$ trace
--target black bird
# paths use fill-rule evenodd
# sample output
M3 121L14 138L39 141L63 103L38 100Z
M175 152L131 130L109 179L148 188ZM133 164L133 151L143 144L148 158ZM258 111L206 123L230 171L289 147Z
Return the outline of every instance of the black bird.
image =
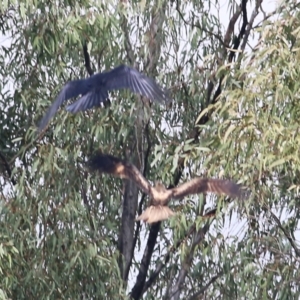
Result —
M99 153L90 158L88 165L91 170L96 170L100 172L110 174L122 178L128 179L132 181L144 192L150 196L150 205L136 220L141 220L150 224L167 219L175 214L168 206L168 203L173 199L181 199L191 194L205 193L210 192L216 194L224 194L233 197L242 199L247 196L244 191L244 188L230 180L203 178L195 178L176 187L167 190L162 183L158 182L153 187L134 165L116 157Z
M67 106L66 110L70 112L75 113L99 106L103 103L105 103L108 98L108 92L113 90L128 89L135 93L139 94L159 103L167 102L169 99L166 91L165 91L152 79L144 75L135 69L125 65L121 65L113 69L106 72L96 74L84 79L69 81L63 88L54 102L40 122L39 125L39 133L43 130L59 108L65 100L82 95L75 103Z

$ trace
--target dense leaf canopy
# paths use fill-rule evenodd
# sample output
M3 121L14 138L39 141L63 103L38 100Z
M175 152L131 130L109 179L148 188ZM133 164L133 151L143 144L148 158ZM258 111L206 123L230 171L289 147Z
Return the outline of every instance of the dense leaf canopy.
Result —
M300 105L300 4L295 1L272 3L262 0L212 1L99 1L85 0L27 1L3 1L0 5L0 193L0 299L299 299L300 257L299 231ZM149 226L135 221L136 216L146 207L148 199L133 183L87 171L86 163L91 154L99 149L103 152L131 161L151 182L160 181L171 187L197 176L231 179L248 187L252 194L246 202L209 195L196 195L171 204L177 215L169 220ZM76 114L69 113L62 107L39 136L35 127L67 81L85 77L113 68L121 64L133 66L168 89L173 101L162 106L127 91L117 91L110 94L110 104L103 108L97 108Z

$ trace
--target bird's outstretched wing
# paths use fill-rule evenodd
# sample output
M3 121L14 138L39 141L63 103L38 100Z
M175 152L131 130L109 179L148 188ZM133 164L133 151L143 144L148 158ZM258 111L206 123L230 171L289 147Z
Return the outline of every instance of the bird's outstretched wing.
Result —
M76 113L82 111L84 111L90 109L94 107L98 107L104 104L108 98L109 97L108 92L107 90L99 85L98 87L94 88L80 98L80 99L66 107L66 110L72 113Z
M40 122L38 129L40 133L47 125L50 120L54 115L62 104L65 101L71 98L76 97L81 94L85 94L87 91L87 87L85 83L85 80L75 80L67 83L63 88L56 99L50 107Z
M107 155L98 153L89 159L88 165L91 170L98 171L101 173L107 173L119 177L128 179L136 183L139 188L149 195L151 194L151 190L152 188L150 184L146 179L134 165L111 155Z
M146 76L135 69L131 67L124 65L120 65L111 71L106 74L105 81L105 85L108 90L121 89L129 89L133 92L139 94L148 98L153 101L161 103L167 102L170 100L167 91L163 90L153 79Z
M135 69L124 65L120 65L113 70L93 75L91 77L84 79L71 81L66 84L39 124L39 132L41 132L65 100L82 95L82 97L74 103L65 108L70 112L75 113L99 106L108 99L108 92L113 90L128 89L135 93L142 95L152 100L160 103L167 102L170 100L166 91L165 91L152 79L139 72Z
M190 194L206 193L209 192L217 194L223 194L231 197L238 198L243 198L245 194L243 188L239 185L230 180L214 179L199 178L195 178L172 189L173 193L172 197L176 199L182 198Z
M98 106L108 98L108 92L114 90L128 89L135 93L142 95L153 101L161 103L170 101L166 92L152 79L139 72L135 69L124 65L120 65L112 70L105 72L96 74L87 79L86 79L91 87L90 91L83 97L82 97L77 101L67 107L67 111L74 113Z

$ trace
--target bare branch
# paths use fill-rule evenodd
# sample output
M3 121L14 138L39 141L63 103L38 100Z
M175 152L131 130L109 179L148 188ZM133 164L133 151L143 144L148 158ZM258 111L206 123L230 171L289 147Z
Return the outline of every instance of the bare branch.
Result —
M251 17L246 30L245 31L243 41L241 46L241 50L244 51L249 38L250 32L253 28L253 24L255 19L258 14L259 7L260 7L263 1L264 0L256 0L256 4L251 16Z
M241 5L241 10L243 14L243 22L239 33L236 39L234 40L233 45L233 49L237 50L240 45L242 37L245 35L246 29L248 23L247 12L247 4L248 0L242 0ZM231 51L229 55L229 62L233 62L232 61L235 55L235 51Z
M243 13L243 22L238 36L234 41L233 45L233 49L238 49L242 36L244 36L247 24L248 23L247 18L247 12L246 8L247 2L249 0L242 0L241 4L241 8L237 10L237 11L232 17L229 23L226 34L225 35L224 42L225 44L229 44L229 42L234 30L234 26L237 20L241 13L242 11ZM214 84L212 80L209 84L207 96L207 104L212 104L216 103L217 100L222 91L222 82L224 78L224 76L222 76L219 80L218 87L214 95L212 100L210 100ZM230 63L233 59L235 55L235 52L230 50L228 59ZM225 56L222 58L225 59Z
M142 259L141 264L137 278L136 282L131 292L131 297L136 300L140 298L143 292L145 282L150 262L158 234L161 222L158 222L151 226L146 248Z
M226 33L224 37L224 45L226 45L226 47L229 47L232 35L234 31L234 27L236 22L241 14L242 10L242 9L240 6L235 13L234 13L229 22L228 27Z
M91 67L90 56L88 52L87 46L87 42L85 41L83 45L83 49L85 64L86 69L89 75L91 76L95 73L94 72Z
M146 125L145 128L145 133L144 131L147 141L147 147L144 159L144 167L143 174L145 177L148 170L148 161L150 154L151 146L152 146L150 137L149 126L150 120L149 120ZM138 239L141 226L141 222L137 222L137 224L134 235L134 239L133 243L131 261L133 256L135 247ZM144 192L141 199L141 200L139 204L138 211L138 215L140 215L142 211L142 207L144 203L147 196Z
M132 181L126 180L125 185L125 190L123 198L123 202L122 221L118 241L118 249L121 254L119 265L121 271L121 275L124 282L127 282L129 271L131 265L132 259L134 240L135 213L137 209L138 193L138 189L136 185Z

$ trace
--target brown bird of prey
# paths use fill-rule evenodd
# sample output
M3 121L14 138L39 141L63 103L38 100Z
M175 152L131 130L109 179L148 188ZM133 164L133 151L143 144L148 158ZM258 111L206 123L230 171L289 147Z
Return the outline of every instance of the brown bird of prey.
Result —
M162 183L158 183L153 187L134 165L111 155L97 154L89 160L88 165L91 170L96 170L102 173L107 173L122 178L131 180L144 192L150 196L150 206L136 219L144 221L150 224L167 219L171 216L175 214L168 206L169 201L172 199L181 199L190 194L194 194L211 192L217 194L224 194L233 197L242 198L244 194L241 186L229 180L216 179L196 178L171 189L166 189Z

